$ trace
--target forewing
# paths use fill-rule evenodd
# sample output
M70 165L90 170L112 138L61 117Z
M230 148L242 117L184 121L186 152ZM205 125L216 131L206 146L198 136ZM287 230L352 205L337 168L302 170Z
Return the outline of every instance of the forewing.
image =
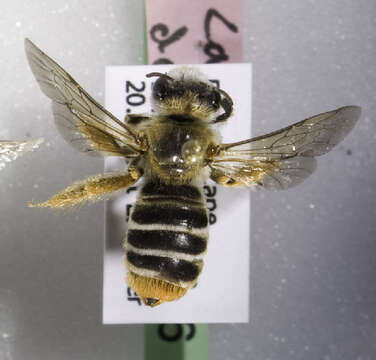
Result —
M29 151L33 151L34 149L38 148L43 141L43 139L35 139L37 140L23 141L0 141L0 170L5 166L7 162L10 162L16 159L24 153Z
M225 175L242 183L247 186L258 185L268 189L285 189L293 186L302 181L314 171L316 164L315 156L323 155L329 151L345 137L354 126L360 115L360 108L355 106L349 106L317 115L275 132L262 136L236 143L219 145L215 155L209 165L214 169L221 172Z
M116 118L99 104L62 68L29 40L25 38L25 48L28 60L33 73L42 91L53 100L53 111L57 128L65 139L74 147L79 150L93 155L106 154L130 157L138 156L142 151L139 137L136 131Z

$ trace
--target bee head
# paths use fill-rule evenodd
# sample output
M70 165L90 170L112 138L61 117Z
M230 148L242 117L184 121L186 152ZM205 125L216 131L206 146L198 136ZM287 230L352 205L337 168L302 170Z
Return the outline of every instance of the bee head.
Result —
M194 68L183 67L174 69L166 74L155 72L145 75L148 77L158 77L153 86L152 93L152 100L157 111L162 115L167 115L179 121L185 121L188 119L197 119L214 122L222 121L228 118L232 112L232 100L225 92L213 86L204 76L204 75ZM225 113L219 114L221 107Z

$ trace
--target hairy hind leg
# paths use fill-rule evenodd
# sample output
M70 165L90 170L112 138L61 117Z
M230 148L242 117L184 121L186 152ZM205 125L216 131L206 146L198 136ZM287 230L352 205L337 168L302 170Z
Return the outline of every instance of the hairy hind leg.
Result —
M28 205L31 207L67 208L82 204L89 201L92 202L101 200L113 192L126 188L136 183L142 175L141 169L131 168L126 173L106 173L105 174L92 176L82 181L77 182L55 195L45 202L35 204L31 203Z

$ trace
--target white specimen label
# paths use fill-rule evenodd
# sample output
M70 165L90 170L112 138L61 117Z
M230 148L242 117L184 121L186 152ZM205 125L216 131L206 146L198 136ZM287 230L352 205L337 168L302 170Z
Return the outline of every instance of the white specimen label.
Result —
M126 272L122 244L127 230L126 219L131 207L135 202L139 183L105 203L105 234L103 296L103 324L149 323L205 323L248 322L249 312L250 260L250 190L246 188L224 188L209 180L204 188L210 220L208 250L204 260L204 267L196 287L188 291L184 297L174 302L168 302L154 308L143 305L140 298L125 284ZM252 73L250 64L206 64L193 66L198 67L214 84L227 92L234 100L234 114L226 123L217 126L222 138L223 144L247 139L251 137L251 89ZM166 72L177 65L148 65L144 66L111 66L106 68L106 94L105 107L119 119L124 119L126 114L151 114L150 100L152 83L157 78L145 78L146 74L152 72ZM105 171L125 171L125 159L116 157L108 157L105 162Z

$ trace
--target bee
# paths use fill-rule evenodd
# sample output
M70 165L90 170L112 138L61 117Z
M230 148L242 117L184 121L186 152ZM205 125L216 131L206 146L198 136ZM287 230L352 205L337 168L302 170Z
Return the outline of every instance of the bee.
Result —
M195 285L202 268L208 240L208 215L202 190L203 181L209 178L226 187L243 187L273 189L287 189L299 183L312 174L316 166L316 157L328 152L345 137L354 126L360 115L360 107L348 106L314 116L269 134L234 143L221 143L216 124L225 122L233 113L233 101L225 91L214 87L202 73L191 67L177 67L166 73L153 72L145 76L156 78L152 90L153 115L127 115L123 123L100 105L63 69L26 38L25 47L29 63L42 91L53 101L53 113L58 130L69 143L79 150L92 155L111 155L125 158L128 165L126 172L92 176L67 188L46 201L32 206L58 208L64 208L104 198L110 193L130 187L143 177L143 182L137 200L130 213L127 234L124 242L128 285L135 290L145 304L152 307L181 298Z
M13 161L26 152L35 150L44 141L40 137L39 139L24 141L14 141L0 140L0 170L4 168L7 163Z

